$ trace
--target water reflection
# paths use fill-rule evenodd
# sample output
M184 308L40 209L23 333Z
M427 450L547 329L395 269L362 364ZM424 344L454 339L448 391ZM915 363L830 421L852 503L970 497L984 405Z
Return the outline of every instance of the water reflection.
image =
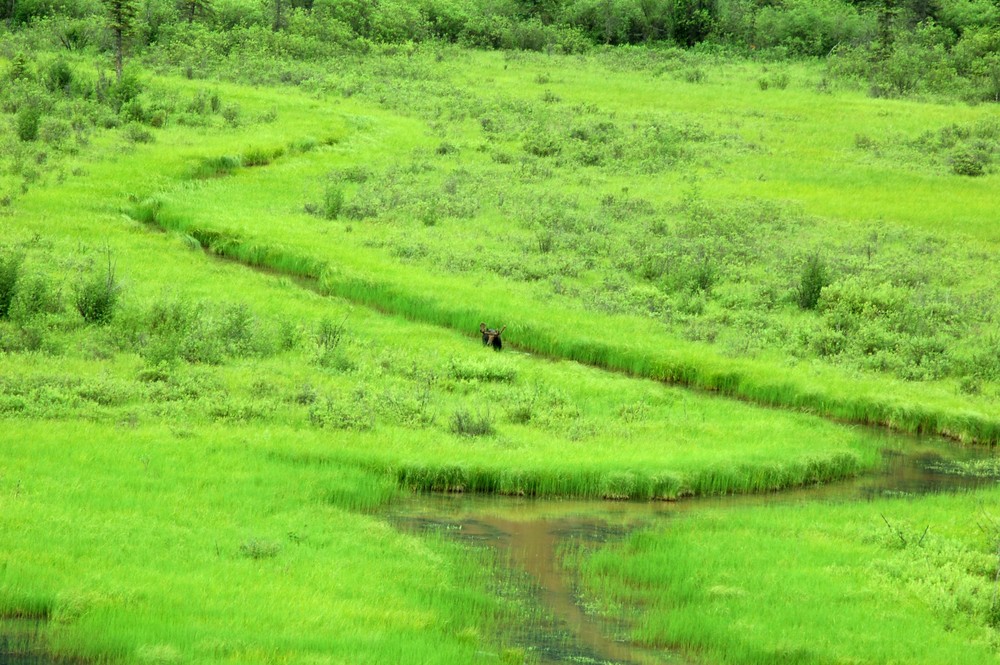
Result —
M615 638L619 626L584 612L575 596L571 576L560 566L559 548L581 543L598 544L675 515L712 506L749 506L810 501L864 501L882 497L909 496L940 492L970 491L985 484L997 483L996 477L977 477L958 473L968 462L997 461L996 449L952 446L943 443L911 441L909 448L884 451L882 466L878 471L853 480L768 494L697 498L674 502L621 502L577 501L453 495L419 495L397 508L391 519L402 528L419 531L440 529L472 545L493 547L509 565L527 574L535 598L553 616L553 623L518 627L513 638L532 649L542 664L573 663L614 663L638 665L687 663L679 653L668 650L651 651Z

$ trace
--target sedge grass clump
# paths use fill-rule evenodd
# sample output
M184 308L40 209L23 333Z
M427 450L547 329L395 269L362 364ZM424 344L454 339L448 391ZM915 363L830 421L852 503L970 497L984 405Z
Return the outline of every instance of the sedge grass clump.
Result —
M491 436L496 433L492 415L488 412L474 412L467 409L459 409L453 413L450 424L450 431L454 434L467 437L476 437Z
M457 381L479 382L486 383L515 383L518 373L516 368L507 362L497 361L491 358L485 359L464 359L454 358L449 362L448 373L451 378Z
M253 537L242 542L239 547L240 555L245 558L256 560L267 559L276 557L281 550L281 544L277 542L270 540Z
M346 333L346 316L340 323L324 316L317 325L313 337L314 346L313 353L313 361L321 367L343 371L350 370L354 366L343 352L341 346L345 339Z
M284 154L284 147L277 147L269 148L258 146L254 146L244 150L240 160L243 166L250 167L267 166L274 160L280 157Z
M223 155L221 156L202 159L190 172L190 177L197 179L204 179L222 177L231 175L243 165L239 156Z

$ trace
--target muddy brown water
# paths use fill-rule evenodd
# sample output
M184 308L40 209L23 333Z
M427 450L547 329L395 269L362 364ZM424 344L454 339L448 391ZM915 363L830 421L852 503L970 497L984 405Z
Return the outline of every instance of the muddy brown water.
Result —
M523 575L524 592L543 610L540 617L528 617L523 625L511 627L507 637L534 655L542 665L591 663L632 665L680 664L689 662L677 651L647 649L625 640L623 626L585 611L575 592L575 581L560 563L561 548L600 545L682 513L722 506L734 508L809 501L844 502L869 501L879 497L910 496L932 493L971 491L986 484L998 482L996 478L973 477L959 473L961 462L996 459L997 449L922 443L915 452L885 451L880 470L850 481L766 494L695 498L674 502L614 502L551 500L455 495L419 495L396 506L389 519L403 530L422 533L439 532L458 539L472 547L493 547L502 563Z

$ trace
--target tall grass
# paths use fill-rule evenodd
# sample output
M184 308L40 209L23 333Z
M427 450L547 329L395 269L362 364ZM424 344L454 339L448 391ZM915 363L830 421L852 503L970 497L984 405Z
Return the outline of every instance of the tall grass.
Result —
M498 281L481 275L474 289L456 279L407 276L404 284L389 264L360 276L353 274L348 257L338 254L331 270L331 261L298 252L269 247L260 240L249 241L215 230L202 230L193 223L176 219L164 223L164 227L192 235L216 254L252 265L316 280L322 292L414 320L466 331L476 331L478 321L519 319L508 335L509 343L523 350L744 399L765 405L801 409L842 420L885 427L912 434L939 434L967 442L992 443L1000 442L1000 417L977 411L953 398L944 400L921 394L920 387L876 376L847 382L834 369L819 372L814 368L791 368L776 374L771 363L745 359L728 359L706 346L660 337L646 321L627 317L583 317L578 310L550 305L543 309L510 303ZM481 303L483 291L496 293L489 308L469 308L467 303ZM444 292L451 294L447 300L428 294ZM615 329L613 339L602 333Z
M630 608L643 607L643 613L630 619L629 637L647 646L675 646L694 659L729 664L759 664L781 662L832 662L987 663L995 658L996 625L991 616L996 531L983 533L983 520L996 519L988 508L998 491L988 489L985 494L929 497L910 501L886 500L855 505L803 504L761 508L707 509L594 551L577 551L568 561L580 571L584 593L593 603L616 616L629 615Z
M338 242L326 242L331 227L314 227L295 214L279 213L272 223L258 224L253 210L269 205L262 192L283 193L289 210L296 208L293 181L307 168L318 174L327 162L320 153L297 156L306 162L292 165L292 160L227 182L222 189L206 188L201 196L182 190L170 198L160 197L155 223L193 238L219 256L313 281L323 292L414 320L472 332L482 320L510 322L508 342L521 350L566 359L775 406L800 409L838 419L893 428L903 432L940 434L964 441L994 443L1000 440L1000 419L991 413L989 401L970 396L956 396L949 384L918 384L872 374L851 377L835 367L813 363L794 363L771 352L755 358L735 357L724 348L683 340L641 317L590 312L571 300L538 301L533 285L516 283L489 273L431 275L425 267L400 265L394 258L369 247L380 242L377 234L359 233L359 242L337 228ZM239 197L240 202L220 210L220 197ZM141 203L133 214L139 220L151 218Z
M4 452L5 470L20 481L21 492L2 492L0 527L5 546L0 592L0 616L49 619L40 625L42 644L58 659L79 657L95 662L226 659L252 663L319 657L368 662L476 662L479 654L501 650L489 640L507 609L485 589L492 563L483 556L463 554L447 542L398 534L381 520L354 514L343 509L384 504L393 491L373 475L320 464L289 463L280 457L248 454L248 447L283 445L254 429L213 428L178 437L162 427L141 427L125 432L102 426L7 423L4 430L22 444Z

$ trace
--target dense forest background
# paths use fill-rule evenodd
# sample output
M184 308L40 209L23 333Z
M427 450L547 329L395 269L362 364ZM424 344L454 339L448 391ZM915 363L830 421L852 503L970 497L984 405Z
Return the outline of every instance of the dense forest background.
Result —
M362 52L378 44L406 44L436 40L489 49L519 49L558 53L578 53L600 45L649 45L713 50L774 60L796 57L828 57L831 77L861 81L875 96L900 96L929 93L955 95L967 101L1000 101L1000 3L993 0L142 0L2 0L0 18L11 31L29 26L43 29L35 32L72 51L94 46L109 51L135 52L152 44L187 53L222 54L245 50L298 59L313 59L345 51Z

